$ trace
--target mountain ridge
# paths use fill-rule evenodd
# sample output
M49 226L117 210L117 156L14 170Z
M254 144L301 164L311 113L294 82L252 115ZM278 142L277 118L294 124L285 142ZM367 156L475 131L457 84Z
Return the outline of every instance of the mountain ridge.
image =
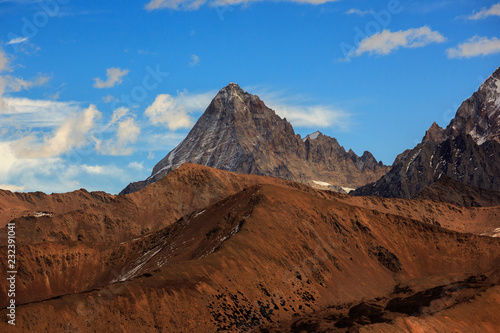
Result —
M463 102L446 128L441 128L435 121L425 134L421 142L412 149L407 150L397 156L389 172L375 182L361 187L352 192L353 195L376 195L386 197L410 198L415 196L426 187L432 184L442 176L446 176L471 186L490 191L500 191L500 135L500 66L480 86L472 96Z
M357 187L379 178L388 168L376 160L371 153L366 152L360 157L351 150L346 152L336 139L317 132L302 138L297 134L286 118L282 119L257 96L244 91L234 82L220 90L184 140L155 165L151 174L146 180L129 184L120 194L126 194L134 192L160 179L186 162L198 164L234 172L275 177L298 182L317 187L319 183L330 184L322 187L341 191L341 187Z

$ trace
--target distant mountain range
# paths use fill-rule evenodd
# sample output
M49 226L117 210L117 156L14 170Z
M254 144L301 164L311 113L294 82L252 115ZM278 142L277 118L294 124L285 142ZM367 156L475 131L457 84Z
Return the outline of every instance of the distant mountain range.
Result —
M150 177L143 181L132 183L123 190L122 194L135 192L160 179L186 162L203 165L219 169L241 173L268 176L299 182L318 188L338 190L355 188L376 180L388 171L388 167L379 162L367 151L361 156L356 155L352 150L346 151L335 139L317 132L302 138L294 132L292 125L285 119L281 118L261 101L259 97L245 92L236 83L231 83L220 91L183 141L155 166Z
M447 127L443 129L435 123L428 130L422 140L415 148L405 151L396 158L390 171L380 179L373 183L363 186L350 194L357 195L376 195L386 197L410 198L418 194L441 177L446 176L464 184L487 190L500 191L500 68L498 68L479 88L470 98L464 101Z

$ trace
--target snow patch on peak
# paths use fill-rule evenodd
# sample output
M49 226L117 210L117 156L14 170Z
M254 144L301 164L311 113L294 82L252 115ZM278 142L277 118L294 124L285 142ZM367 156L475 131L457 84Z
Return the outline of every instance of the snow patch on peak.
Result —
M304 142L309 138L310 140L314 140L317 139L320 134L323 134L319 131L317 131L311 134L309 134L301 140L305 141Z

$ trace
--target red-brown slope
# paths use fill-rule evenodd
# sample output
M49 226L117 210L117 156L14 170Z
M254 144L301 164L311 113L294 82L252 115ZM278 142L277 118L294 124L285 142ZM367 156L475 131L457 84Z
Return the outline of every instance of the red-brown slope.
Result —
M352 205L320 192L311 192L271 185L262 185L238 193L172 226L169 231L151 242L149 250L158 251L143 266L137 261L138 273L146 275L90 292L17 307L18 326L28 330L53 332L63 330L197 332L248 330L263 326L274 329L301 317L306 317L330 307L349 306L362 300L389 297L395 289L410 289L417 292L484 273L486 279L496 283L497 277L493 272L500 265L500 239L458 233L402 217ZM169 264L168 257L175 238L178 254L192 253ZM0 322L0 329L6 331L11 327ZM162 236L174 238L162 244ZM131 272L129 266L123 273Z
M113 199L115 196L102 192L89 192L82 189L77 191L60 194L59 193L48 195L42 192L22 193L13 192L5 190L0 190L0 229L13 219L25 216L34 216L38 213L55 214L61 214L79 209L87 209L99 206Z
M104 204L100 198L81 206L68 204L68 208L63 211L53 210L54 215L41 217L29 216L21 217L15 220L19 243L26 244L55 241L118 242L125 241L152 232L157 231L173 223L183 216L196 210L201 209L241 190L257 184L270 184L313 191L307 186L275 178L241 174L223 171L193 164L185 164L159 181L138 192L127 195L114 196L101 194L106 199ZM96 195L83 191L42 197L46 200L52 202L62 201L62 205L73 200L75 195ZM35 200L32 210L43 210L48 206L44 203L39 204ZM0 245L5 245L5 239L0 239ZM6 234L5 229L0 229L0 234Z

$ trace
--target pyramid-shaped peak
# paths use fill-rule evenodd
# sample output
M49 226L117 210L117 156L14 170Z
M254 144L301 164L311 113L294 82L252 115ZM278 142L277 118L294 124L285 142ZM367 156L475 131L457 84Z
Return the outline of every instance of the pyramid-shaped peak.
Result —
M226 86L220 90L219 95L224 94L222 95L232 94L236 94L243 95L247 93L242 89L241 90L240 86L236 83L231 82Z

